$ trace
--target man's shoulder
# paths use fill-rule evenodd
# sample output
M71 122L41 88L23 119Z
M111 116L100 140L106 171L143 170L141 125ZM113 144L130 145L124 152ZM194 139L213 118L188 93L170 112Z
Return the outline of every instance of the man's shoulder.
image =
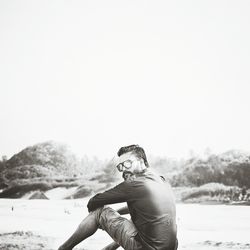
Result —
M148 179L159 182L159 181L162 182L166 182L166 178L164 176L157 173L152 170L147 170L149 171L145 172L144 177L145 175L146 179Z
M129 181L123 180L125 181L121 182L112 188L111 187L111 191L113 189L125 189L131 187L133 185L133 181Z

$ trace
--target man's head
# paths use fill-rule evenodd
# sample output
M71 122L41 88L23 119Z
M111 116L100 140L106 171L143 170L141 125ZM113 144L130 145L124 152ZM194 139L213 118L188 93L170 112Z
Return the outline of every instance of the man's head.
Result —
M142 148L138 145L129 145L131 146L127 146L120 148L117 154L119 157L117 165L117 169L124 174L128 173L137 174L145 171L147 167L149 167L144 149Z

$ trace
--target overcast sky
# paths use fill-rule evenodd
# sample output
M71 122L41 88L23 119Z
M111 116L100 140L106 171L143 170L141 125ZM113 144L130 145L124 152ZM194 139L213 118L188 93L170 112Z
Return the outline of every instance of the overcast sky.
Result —
M207 1L147 1L143 0L83 1L35 1L1 0L0 6L0 154L10 157L25 147L40 142L51 140L68 143L74 152L80 155L96 155L102 157L110 157L123 145L137 143L145 147L146 151L151 154L173 157L186 157L191 150L200 154L208 148L215 153L235 149L250 150L250 14L250 1L211 0Z

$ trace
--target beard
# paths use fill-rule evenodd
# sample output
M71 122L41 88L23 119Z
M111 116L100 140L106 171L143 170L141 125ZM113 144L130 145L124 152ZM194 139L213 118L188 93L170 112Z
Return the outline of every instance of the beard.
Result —
M124 171L122 176L125 181L133 181L135 178L134 174L132 172L128 171Z

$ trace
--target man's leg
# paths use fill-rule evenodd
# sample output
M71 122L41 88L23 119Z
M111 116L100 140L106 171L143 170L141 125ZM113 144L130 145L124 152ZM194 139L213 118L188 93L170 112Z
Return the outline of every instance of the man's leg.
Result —
M98 218L100 215L102 208L98 209L93 212L89 213L89 214L80 224L76 230L68 240L61 246L60 246L58 250L71 250L75 246L85 239L94 234L97 230L99 226Z
M137 241L135 237L138 233L138 232L132 221L127 219L123 217L116 211L109 207L104 207L104 208L99 218L100 227L108 233L114 241L114 242L102 249L105 250L112 250L117 249L120 245L123 249L128 250L141 249L141 244Z
M119 213L108 207L102 207L104 208L99 208L89 214L80 224L77 229L73 234L58 250L71 250L75 246L85 239L92 235L96 232L98 228L105 230L113 239L117 243L112 243L108 246L111 248L103 248L107 250L111 250L118 249L119 245L126 249L132 250L137 249L140 244L135 240L135 236L136 236L138 232L133 223L125 218L121 217Z

